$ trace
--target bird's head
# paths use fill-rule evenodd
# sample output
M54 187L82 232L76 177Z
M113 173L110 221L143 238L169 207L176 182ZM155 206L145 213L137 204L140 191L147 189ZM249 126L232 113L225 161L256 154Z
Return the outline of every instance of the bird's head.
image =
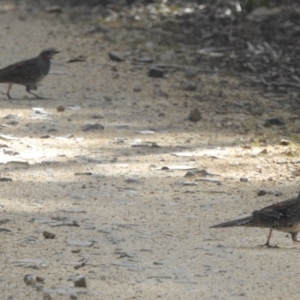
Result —
M40 55L39 56L43 58L45 60L51 60L55 54L60 53L60 52L53 48L49 48L44 50L40 53Z

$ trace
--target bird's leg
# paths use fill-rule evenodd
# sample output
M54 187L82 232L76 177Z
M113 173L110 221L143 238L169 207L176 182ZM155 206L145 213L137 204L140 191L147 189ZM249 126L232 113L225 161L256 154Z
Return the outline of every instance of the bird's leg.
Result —
M279 247L275 245L275 246L270 245L269 241L270 243L270 241L273 229L270 229L269 236L268 234L267 242L264 244L259 246L259 247L263 247L265 246L269 248L279 248Z
M7 95L9 99L12 99L9 93L12 85L13 84L9 83L6 95Z
M39 96L36 94L32 92L31 93L30 86L26 86L26 91L34 96L38 99L45 99L43 97Z
M298 243L300 243L300 240L297 239L297 236L298 232L292 232L294 233L290 233L292 237L293 242Z

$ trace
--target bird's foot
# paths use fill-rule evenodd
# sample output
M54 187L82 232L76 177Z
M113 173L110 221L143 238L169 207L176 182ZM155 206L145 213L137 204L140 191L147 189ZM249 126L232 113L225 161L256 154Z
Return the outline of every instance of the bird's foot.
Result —
M271 246L268 242L262 245L257 246L259 247L263 247L272 248L280 248L276 245L272 246L272 244Z
M7 93L1 92L2 95L6 95L9 99L12 99L10 95Z
M32 92L30 91L32 90L26 89L27 92L36 97L36 99L41 99L39 100L43 99L47 99L45 98L44 98Z

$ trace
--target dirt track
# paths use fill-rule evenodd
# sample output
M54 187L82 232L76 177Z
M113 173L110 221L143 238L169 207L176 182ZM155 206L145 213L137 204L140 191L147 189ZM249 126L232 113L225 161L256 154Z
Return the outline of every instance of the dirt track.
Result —
M44 48L53 46L62 52L55 57L50 75L45 79L37 92L48 100L33 100L23 87L14 86L11 93L15 100L8 100L4 94L0 100L1 137L1 176L13 180L1 183L1 219L10 219L0 227L9 231L0 232L2 265L1 299L40 299L49 294L55 299L102 299L260 299L298 299L299 247L282 233L275 233L271 242L282 248L273 250L255 247L265 242L267 230L253 229L235 229L213 230L208 226L250 213L269 204L295 196L299 190L299 181L295 173L299 167L294 158L285 154L290 150L287 146L253 144L255 130L246 132L241 124L252 123L253 117L234 113L220 116L214 113L213 97L206 101L207 95L223 93L224 101L237 102L255 94L239 85L238 79L215 75L199 75L195 80L200 83L197 94L204 101L197 101L193 93L184 91L180 88L183 78L181 72L169 73L165 79L154 79L147 76L148 66L112 62L108 58L109 44L99 36L87 36L75 25L65 25L59 20L49 19L42 13L27 18L20 10L10 10L1 14L0 23L1 54L0 65L5 66L18 60L35 56ZM193 107L198 107L203 114L203 119L195 124L186 119ZM44 283L26 286L23 279L26 274L38 275L45 279ZM74 283L68 279L77 274L86 276L87 288L74 288ZM82 131L83 125L101 123L105 130ZM282 192L282 196L267 195L262 197L256 196L259 188L273 193ZM87 61L69 64L67 60L85 54ZM73 240L91 243L90 247L69 245ZM55 239L43 239L44 230L55 233ZM83 257L88 259L86 265L75 269ZM260 94L255 97L267 105L269 101ZM193 177L184 177L189 167L195 173ZM223 125L226 118L231 120L232 127ZM60 104L67 109L62 112L56 111ZM241 177L248 177L249 183L240 182ZM212 174L196 173L203 169ZM1 91L5 94L6 86L0 85ZM134 92L138 86L141 92ZM277 135L270 129L269 134Z

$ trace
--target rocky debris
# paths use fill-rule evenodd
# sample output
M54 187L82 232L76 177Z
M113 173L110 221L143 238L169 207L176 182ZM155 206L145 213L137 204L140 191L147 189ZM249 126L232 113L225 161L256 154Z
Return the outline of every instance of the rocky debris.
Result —
M24 281L26 285L31 285L33 286L37 284L35 283L44 283L45 279L44 277L43 279L43 277L30 274L26 274L24 277Z
M285 122L279 118L271 118L266 120L264 125L265 127L278 126L284 126L285 124Z
M148 76L150 77L159 78L163 78L164 76L164 70L155 66L154 66L150 67L150 68L148 72Z
M242 177L241 179L240 177L240 182L244 182L245 183L249 182L249 179L246 177Z
M108 53L109 57L112 61L121 62L123 62L125 59L122 54L118 53L118 52L113 51Z
M259 190L257 193L258 196L263 196L267 194L267 191L263 190Z
M286 139L281 139L280 141L280 145L286 146L290 145L290 141Z
M88 258L84 258L79 261L80 263L75 265L74 268L77 269L82 268L80 267L86 266L87 263L89 259ZM72 253L76 253L76 252L73 252L72 250ZM78 253L79 253L78 251L77 254Z
M183 176L186 177L195 177L196 175L196 173L191 171L189 171Z
M78 172L74 173L74 176L89 176L94 175L90 172Z
M56 109L58 112L62 112L65 111L66 108L64 106L60 105L59 106L58 105Z
M72 279L74 283L74 287L85 288L87 288L87 285L85 276L81 275L79 275L72 278Z
M98 123L94 123L96 124L87 124L82 127L82 131L87 131L100 130L104 130L104 126Z
M1 177L0 180L0 182L11 182L14 181L10 178L5 177Z
M46 239L54 239L55 238L55 234L52 233L47 231L43 231L43 235L45 238Z
M188 119L193 122L197 122L201 120L202 118L201 114L198 108L194 108L190 113Z

